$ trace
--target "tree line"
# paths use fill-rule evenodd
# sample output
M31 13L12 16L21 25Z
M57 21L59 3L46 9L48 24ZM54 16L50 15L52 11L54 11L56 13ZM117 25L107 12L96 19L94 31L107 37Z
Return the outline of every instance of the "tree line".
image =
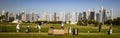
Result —
M77 25L83 25L94 24L96 26L100 24L102 24L111 25L111 24L115 26L120 26L120 17L115 18L113 19L114 20L110 19L106 21L102 22L101 23L94 20L79 20L77 23Z

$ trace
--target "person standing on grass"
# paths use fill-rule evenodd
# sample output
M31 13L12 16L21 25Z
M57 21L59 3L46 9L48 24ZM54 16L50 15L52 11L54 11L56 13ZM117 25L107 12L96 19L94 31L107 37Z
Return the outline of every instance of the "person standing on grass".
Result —
M112 34L112 28L111 25L108 31L108 35Z
M71 34L72 30L71 32L71 27L69 27L69 34Z
M29 24L26 28L26 33L30 32L29 31Z
M101 27L102 23L100 23L99 26L99 32L101 32Z
M40 31L42 23L38 23L40 24L37 26L39 32L42 32Z
M112 26L110 26L110 34L112 34Z
M62 29L64 29L64 23L62 23L61 26Z
M17 33L18 32L19 32L20 29L19 24L20 24L19 22L16 26Z

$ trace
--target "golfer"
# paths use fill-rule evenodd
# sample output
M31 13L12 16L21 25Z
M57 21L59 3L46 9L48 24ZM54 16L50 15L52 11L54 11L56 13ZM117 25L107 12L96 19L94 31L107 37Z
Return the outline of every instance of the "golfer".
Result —
M64 23L62 23L61 26L62 29L64 29Z
M19 24L20 24L19 22L16 26L17 33L18 32L19 32L20 29Z

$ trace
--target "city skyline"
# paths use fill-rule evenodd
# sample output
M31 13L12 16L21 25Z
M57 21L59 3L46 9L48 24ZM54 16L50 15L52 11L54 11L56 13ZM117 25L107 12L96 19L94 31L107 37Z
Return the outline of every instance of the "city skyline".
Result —
M99 11L102 6L106 9L107 9L108 12L112 7L113 9L113 17L116 18L114 17L119 17L120 15L119 11L120 13L119 9L120 11L119 5L120 7L119 3L120 1L118 0L0 0L0 11L4 10L7 11L12 11L14 13L21 13L23 11L27 12L25 13L30 13L35 12L39 14L40 15L44 13L42 12L51 13L53 14L54 12L58 13L63 12L81 12L81 13L85 10L86 11L90 9L92 10L95 9L98 14L99 12Z

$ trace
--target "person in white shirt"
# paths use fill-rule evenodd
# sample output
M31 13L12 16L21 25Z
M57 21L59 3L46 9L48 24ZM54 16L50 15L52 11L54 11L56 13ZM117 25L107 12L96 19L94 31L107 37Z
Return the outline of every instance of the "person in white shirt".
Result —
M41 25L36 26L38 27L38 31L41 32L40 29L41 29Z
M72 31L71 30L71 26L69 29L69 33L70 35Z
M112 27L110 27L110 34L112 34Z
M26 28L26 33L30 32L29 31L29 24Z
M41 32L40 29L41 29L42 23L39 23L39 25L37 25L38 31Z
M112 27L111 25L108 31L108 35L112 34Z
M64 23L62 23L61 26L62 29L64 29Z
M18 32L19 32L20 29L19 24L20 24L19 22L16 26L17 33Z

